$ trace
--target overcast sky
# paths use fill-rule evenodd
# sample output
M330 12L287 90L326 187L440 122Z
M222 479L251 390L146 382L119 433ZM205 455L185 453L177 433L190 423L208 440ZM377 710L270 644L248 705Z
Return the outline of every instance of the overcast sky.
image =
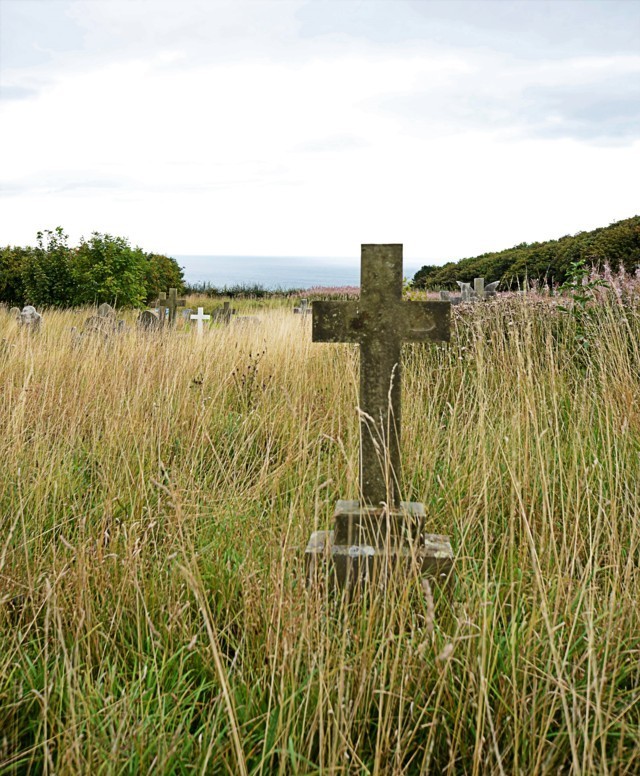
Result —
M73 242L95 230L124 236L145 249L172 254L223 254L357 257L362 242L402 242L408 260L443 261L595 228L640 213L640 0L170 0L0 0L0 244L34 244L37 230L63 225Z

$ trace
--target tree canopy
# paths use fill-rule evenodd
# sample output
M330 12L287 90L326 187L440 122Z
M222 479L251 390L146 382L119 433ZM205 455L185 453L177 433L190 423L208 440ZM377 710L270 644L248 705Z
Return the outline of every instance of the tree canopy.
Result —
M138 307L156 298L160 290L176 287L181 294L184 289L183 271L175 259L161 254L144 252L140 247L132 248L127 238L94 232L89 239L82 238L78 246L71 247L62 226L52 230L38 232L35 246L20 247L8 246L0 249L0 301L11 304L64 307L98 304L105 302L122 307Z
M535 279L550 283L563 283L568 277L572 262L583 260L588 264L600 268L606 263L616 270L621 266L632 273L640 263L640 215L613 223L609 226L545 242L523 243L502 251L487 253L438 266L431 265L422 267L414 277L414 285L419 288L454 288L457 281L472 282L475 277L483 277L488 281L500 280L502 288L515 287L529 280Z

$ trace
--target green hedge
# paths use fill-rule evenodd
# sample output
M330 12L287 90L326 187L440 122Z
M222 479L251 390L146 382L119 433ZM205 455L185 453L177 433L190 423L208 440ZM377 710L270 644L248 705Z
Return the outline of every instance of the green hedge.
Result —
M527 244L523 243L503 251L488 253L439 266L423 266L414 277L414 285L419 288L455 288L456 281L472 282L475 277L484 277L487 282L501 280L501 289L514 288L528 280L536 279L552 284L565 282L569 275L572 262L583 260L588 264L600 268L607 262L615 271L621 266L631 273L640 265L640 215L604 227L551 241Z

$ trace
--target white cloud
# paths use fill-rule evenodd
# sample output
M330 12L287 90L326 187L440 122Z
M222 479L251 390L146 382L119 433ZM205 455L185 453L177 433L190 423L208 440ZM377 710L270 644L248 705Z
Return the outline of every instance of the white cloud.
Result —
M603 225L638 212L637 181L640 146L635 95L640 77L640 56L597 49L592 56L568 45L564 57L519 58L501 15L492 32L493 50L468 45L471 26L461 24L465 47L453 38L436 42L406 27L405 46L398 26L363 35L356 16L339 27L340 6L313 2L93 2L57 3L57 24L66 19L71 31L49 46L49 62L17 60L1 68L3 86L19 91L4 103L0 145L4 242L32 243L36 230L62 224L74 239L95 229L124 235L148 249L179 253L356 255L361 242L404 242L407 258L445 260ZM414 20L423 7L394 5ZM442 15L428 29L442 32L443 6L432 5ZM362 7L381 13L389 4L363 3Z

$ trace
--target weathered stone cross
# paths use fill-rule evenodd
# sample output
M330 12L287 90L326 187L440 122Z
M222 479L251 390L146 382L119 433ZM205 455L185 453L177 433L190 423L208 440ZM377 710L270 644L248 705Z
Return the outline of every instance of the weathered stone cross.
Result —
M178 298L176 288L169 288L169 297L166 305L169 311L169 324L174 324L176 319L177 308L185 306L186 300L182 298Z
M168 307L166 303L167 295L165 292L159 292L158 299L154 302L154 306L158 308L160 326L164 326L165 325Z
M197 315L193 314L190 315L190 319L197 321L197 332L200 337L203 333L203 321L210 320L211 315L204 315L204 307L197 307L198 311Z
M325 301L313 303L312 339L316 342L350 342L360 344L360 395L361 429L360 484L363 501L377 507L383 502L396 507L400 474L401 398L401 347L403 342L445 341L449 339L450 305L446 302L402 302L402 245L362 245L360 301Z
M449 578L454 558L448 537L424 533L425 508L421 502L400 502L401 370L401 348L403 342L447 341L450 333L450 303L445 301L425 302L402 302L402 244L362 245L360 301L334 301L314 302L312 306L312 337L314 342L338 342L357 343L360 347L360 412L361 434L360 463L360 500L339 500L336 506L334 531L314 531L306 550L308 580L313 580L324 559L330 558L334 573L333 582L348 588L365 580L377 579L382 582L390 569L417 563L420 573L434 576L441 581Z

